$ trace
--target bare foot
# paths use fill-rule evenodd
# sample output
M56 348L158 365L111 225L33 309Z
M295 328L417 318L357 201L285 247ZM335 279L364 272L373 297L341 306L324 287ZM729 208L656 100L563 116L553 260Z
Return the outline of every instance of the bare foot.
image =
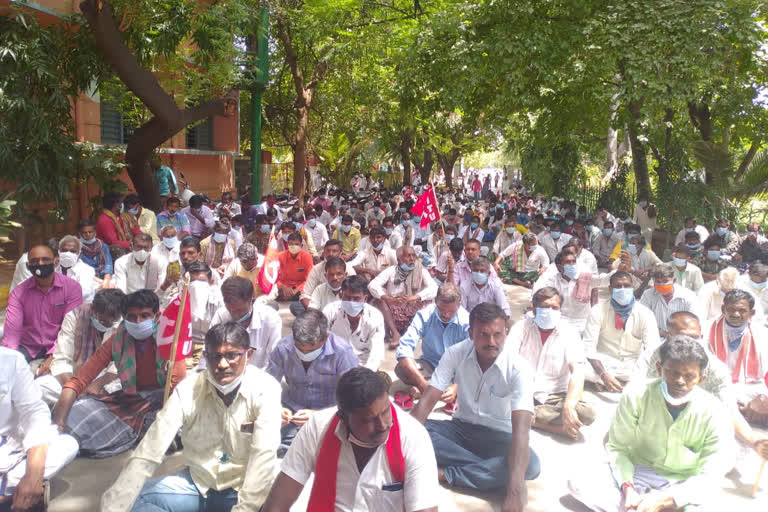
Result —
M388 344L388 348L389 350L393 350L397 349L398 345L399 345L400 337L399 333L395 332L396 333L393 333Z

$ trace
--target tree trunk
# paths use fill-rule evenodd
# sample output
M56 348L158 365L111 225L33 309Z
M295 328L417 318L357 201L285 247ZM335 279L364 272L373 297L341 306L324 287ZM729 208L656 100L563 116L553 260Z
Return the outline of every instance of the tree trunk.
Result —
M712 140L713 133L713 129L711 121L711 115L706 98L699 103L689 102L688 107L690 119L695 128L699 131L702 140L708 142ZM705 168L705 183L709 185L714 184L714 177L710 169Z
M637 185L638 197L650 197L651 192L646 150L642 143L639 139L636 125L633 121L629 126L629 135L632 158L633 168Z
M438 154L437 157L438 161L443 169L446 185L449 189L453 187L453 168L460 155L460 152L458 148L454 148L450 153L442 154Z
M309 111L307 108L297 108L296 114L297 122L297 130L295 136L294 163L293 164L293 181L292 190L295 195L302 200L304 195L305 187L305 170L307 163L307 135L306 130L308 125Z
M400 150L403 167L403 186L407 186L411 185L411 161L410 157L411 147L411 137L409 133L405 132L401 132L401 139Z
M735 177L737 181L741 180L745 172L751 163L757 153L761 143L761 139L756 139L758 140L753 141L751 145L739 166L736 173Z
M422 183L429 183L431 175L434 164L434 160L432 151L428 149L424 149L424 158L422 167L420 168L420 172Z
M187 109L180 109L171 96L164 91L154 75L142 67L125 43L116 23L112 7L107 0L85 0L80 3L80 8L97 45L103 54L105 59L119 78L142 102L154 116L136 131L127 146L125 157L128 167L127 171L136 191L148 208L156 211L160 211L160 201L157 184L149 162L150 158L157 147L190 124L214 115L231 116L235 114L237 106L236 98L231 92L222 98L205 102L195 107Z

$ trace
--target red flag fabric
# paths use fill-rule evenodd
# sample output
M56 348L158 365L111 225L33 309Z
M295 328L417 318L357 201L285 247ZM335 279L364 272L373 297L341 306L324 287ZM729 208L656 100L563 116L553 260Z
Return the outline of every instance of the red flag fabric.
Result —
M162 358L166 360L170 360L170 354L172 346L176 324L181 303L181 298L177 295L165 309L162 313L158 323L157 339L158 350ZM191 315L190 299L189 294L186 294L184 310L182 314L182 326L180 330L174 361L178 361L186 358L192 352Z
M409 199L411 196L413 192L413 190L412 186L409 185L405 190L403 193L403 195L405 199Z
M440 215L433 187L430 185L425 189L424 193L420 196L415 204L410 211L412 214L421 216L420 227L423 229L433 222L440 220Z
M257 277L258 284L262 290L263 294L267 295L272 291L272 287L276 286L279 270L279 263L278 256L279 252L273 226L272 230L266 251L264 261Z

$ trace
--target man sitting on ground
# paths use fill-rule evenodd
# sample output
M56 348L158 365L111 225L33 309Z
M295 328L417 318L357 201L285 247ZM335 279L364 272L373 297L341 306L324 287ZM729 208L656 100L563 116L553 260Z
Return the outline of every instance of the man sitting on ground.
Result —
M297 233L291 233L288 238L288 249L279 253L278 258L280 267L276 285L278 290L278 300L285 301L297 300L306 282L308 276L313 266L313 260L311 255L301 247L302 241L301 235Z
M692 311L697 317L701 317L700 307L697 297L693 292L675 283L675 271L671 266L662 264L655 267L651 273L654 283L654 287L645 291L640 299L640 303L648 308L654 313L660 336L665 338L666 334L663 330L667 324L667 320L670 314L677 311Z
M510 350L503 350L508 332L505 314L497 305L480 303L470 314L469 339L450 347L443 356L431 379L430 384L412 414L420 422L424 422L436 452L440 480L452 486L485 491L497 491L506 489L506 498L502 506L503 510L523 510L525 499L525 480L535 479L540 471L538 458L529 445L529 432L534 411L533 394L534 373L525 360ZM426 420L444 391L455 381L457 385L459 407L451 421Z
M299 429L306 424L315 411L336 405L333 391L342 375L359 364L353 348L347 343L328 330L328 321L320 311L309 309L296 318L292 326L292 334L280 340L269 357L268 373L281 382L284 376L287 384L282 399L283 406L282 415L281 444L283 450L290 445Z
M600 266L610 266L614 261L611 256L616 245L620 243L621 237L619 233L615 231L613 222L609 221L605 221L600 233L592 245L591 250Z
M0 427L0 510L26 511L47 509L46 495L47 481L76 457L78 449L77 441L71 436L59 433L51 423L49 410L41 398L40 390L33 384L33 375L29 366L19 352L0 346Z
M762 322L752 322L755 311L755 297L744 290L736 289L728 292L723 299L722 315L704 327L703 333L710 349L720 360L726 364L731 375L736 399L742 411L747 419L762 426L768 426L768 389L766 380L768 376L768 347L764 344L768 338L768 330Z
M138 227L140 231L151 236L154 242L160 242L157 231L157 221L155 213L143 206L140 197L135 194L129 194L124 198L123 203L125 210L122 218L128 220L128 225Z
M115 482L101 498L102 511L148 510L221 511L241 511L258 509L265 501L277 466L276 453L279 443L280 413L280 386L271 376L247 363L253 349L249 348L249 336L243 327L233 323L215 325L206 335L204 356L208 362L208 369L185 380L176 388L143 439L134 451ZM183 446L184 470L144 482L153 475L163 459L169 446L180 430Z
M188 369L195 367L199 363L204 347L204 339L218 311L224 304L222 299L219 285L214 283L213 274L211 267L202 262L196 261L188 266L189 282L188 292L191 321L191 335L193 346L192 353L187 357Z
M301 294L299 301L291 303L290 310L293 315L297 316L307 309L315 288L321 284L326 282L325 271L326 262L333 258L337 258L341 256L342 250L342 243L338 240L329 240L323 249L321 261L312 267ZM346 275L350 276L357 274L349 262L346 262Z
M481 255L481 243L475 239L463 240L464 258L460 261L454 261L454 274L453 282L460 287L463 283L471 282L471 277L472 271L469 263ZM491 269L490 274L490 279L498 281L498 276L495 269Z
M66 314L82 304L82 291L80 285L72 279L54 271L58 259L51 248L45 245L37 245L30 249L26 266L32 276L14 288L8 299L2 345L10 349L20 352L28 363L32 363L36 375L44 375L48 373L53 356L57 336Z
M420 396L427 388L434 371L446 349L468 338L469 314L461 305L461 291L454 283L447 283L440 286L434 303L417 312L410 326L401 338L396 352L397 364L394 371L397 377L411 388L409 393L412 398ZM455 403L456 389L455 384L448 387L440 398L445 403ZM421 341L421 357L417 359L414 352L420 339Z
M549 264L550 260L545 250L541 247L535 234L531 232L524 235L521 240L512 244L499 254L494 263L494 267L505 283L516 284L530 289Z
M95 458L104 458L119 454L134 447L154 419L155 412L161 408L168 364L160 354L155 340L156 324L160 314L158 297L151 290L140 290L124 297L121 307L123 321L112 338L102 343L80 369L63 387L60 398L53 411L53 421L62 431L67 430L77 438L80 444L80 455ZM122 387L121 391L110 395L84 396L76 400L110 364L114 362ZM175 386L186 374L185 363L182 359L173 363L171 385Z
M235 241L228 236L231 229L231 224L227 221L218 220L214 222L212 234L200 242L203 261L221 276L224 276L227 268L235 258L236 254L236 250Z
M730 441L733 435L725 409L713 396L698 387L708 362L704 348L695 340L687 336L677 336L662 344L657 370L661 378L646 386L632 386L622 396L610 428L607 445L608 463L594 468L580 468L582 477L569 481L569 488L572 495L591 510L600 511L640 510L645 511L679 510L711 503L711 489L718 488L718 480L728 469Z
M596 409L581 400L584 386L584 368L585 360L583 346L577 333L560 320L561 296L555 288L545 286L533 294L532 303L535 313L533 318L525 316L513 326L506 340L507 349L525 358L536 372L534 379L534 396L535 414L533 427L578 440L580 427L594 423Z
M81 247L80 260L87 264L94 269L96 277L102 280L102 288L110 288L110 283L114 269L113 262L108 245L96 238L96 230L95 223L89 219L83 219L78 223L79 239L81 243Z
M340 258L333 258L325 262L326 282L316 287L313 293L310 301L309 308L315 309L321 311L329 304L340 300L341 291L343 282L346 277L346 262Z
M211 321L211 327L221 323L234 322L240 324L248 331L253 351L249 363L262 370L266 369L270 356L281 336L282 322L279 313L272 308L256 300L251 282L241 277L230 277L221 284L221 294L224 306L218 310ZM201 358L201 366L205 360Z
M397 258L394 250L385 247L386 236L383 228L378 226L371 228L369 235L371 246L360 252L352 263L357 274L361 275L370 281L379 275L386 268L397 265Z
M635 363L643 350L649 347L653 349L659 345L659 331L653 312L635 300L632 276L628 272L618 271L610 277L610 299L599 303L591 308L583 336L586 356L591 366L586 373L586 379L609 392L621 392L632 374Z
M689 249L685 245L681 245L676 248L672 255L673 256L672 265L674 267L676 275L676 282L685 288L697 293L704 284L701 269L693 263L691 261Z
M394 512L437 512L440 493L434 451L424 428L410 417L391 405L385 380L378 374L366 368L352 368L340 379L336 391L337 408L315 414L297 435L283 462L281 470L264 505L263 512L289 512L313 472L315 478L306 510L362 510Z
M149 271L150 265L147 264L152 246L152 240L150 236L143 233L133 235L131 243L131 252L117 259L115 263L114 287L128 294L145 289L150 285L151 275Z
M84 262L80 260L81 246L80 240L76 237L70 235L66 235L60 240L58 253L59 265L58 271L76 281L80 284L84 303L92 303L95 292L99 285L96 280L96 275L94 269Z
M367 303L368 282L363 276L351 276L344 279L341 288L341 299L330 303L321 310L329 322L329 331L350 343L359 359L360 365L377 371L384 358L385 331L384 320L379 310Z
M341 219L341 225L335 229L331 237L333 239L340 240L342 243L342 252L341 257L346 261L352 260L357 253L359 244L361 239L361 234L359 229L353 226L353 218L349 215L344 215Z
M93 354L104 341L111 338L121 319L121 303L125 295L116 288L97 291L92 304L82 304L66 315L58 335L49 375L43 375L36 379L36 384L41 388L43 400L50 406L55 405L60 396L62 388ZM106 371L94 380L86 390L86 394L97 395L105 392L105 386L114 391L109 385L118 378L113 364Z
M489 260L483 256L479 256L470 262L471 274L471 280L461 284L461 302L464 309L469 312L478 304L485 302L493 303L500 307L504 310L506 316L511 318L511 313L506 294L499 280L490 280L491 265Z
M181 209L181 203L178 197L169 197L166 203L166 210L157 215L157 230L161 235L161 229L166 225L170 224L176 227L177 235L180 240L187 236L191 235L190 226L190 222L187 216Z

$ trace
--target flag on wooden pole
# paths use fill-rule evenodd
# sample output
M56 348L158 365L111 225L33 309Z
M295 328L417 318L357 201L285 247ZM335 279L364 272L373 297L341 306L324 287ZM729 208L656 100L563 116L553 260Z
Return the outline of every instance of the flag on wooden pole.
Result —
M163 359L171 361L178 361L186 358L192 351L191 320L191 310L189 302L189 295L185 289L181 296L177 295L163 311L158 322L157 342L159 353ZM174 344L174 336L178 336L176 343L176 352L175 357L171 358L171 351ZM182 299L184 300L184 307L180 308Z
M421 216L420 228L424 229L432 223L441 219L438 205L434 190L434 189L430 183L409 212Z
M276 285L280 266L278 258L279 251L278 250L273 226L267 247L263 264L258 274L257 278L258 284L266 296L272 291L272 287Z

